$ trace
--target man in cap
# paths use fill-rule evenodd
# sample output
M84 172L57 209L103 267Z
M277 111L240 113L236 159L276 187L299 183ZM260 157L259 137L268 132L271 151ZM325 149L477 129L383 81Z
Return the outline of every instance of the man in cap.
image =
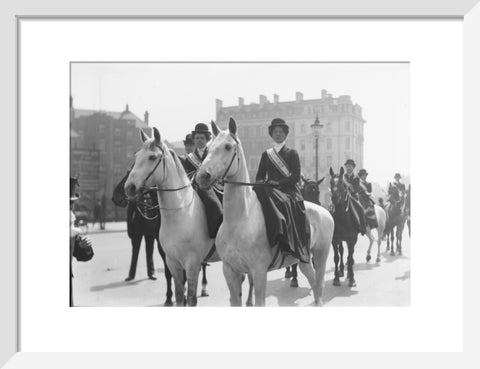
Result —
M256 177L258 183L270 184L271 186L260 185L254 187L262 206L267 226L267 234L271 247L278 243L283 255L291 255L303 262L309 262L310 258L309 250L310 234L309 224L306 215L304 200L299 187L299 183L301 176L301 167L298 152L286 146L286 138L289 132L289 127L282 118L274 118L267 130L273 141L273 147L263 152Z
M374 207L375 203L372 196L372 184L366 180L369 173L364 169L360 169L358 173L359 181L359 198L360 202L365 210L366 224L372 229L378 227L378 222L376 218L375 209Z
M350 192L354 197L358 199L359 188L360 184L360 180L358 176L354 174L354 169L356 166L355 160L351 159L347 159L345 163L344 162L345 171L344 176L344 180L347 184Z
M208 149L207 144L211 138L211 133L206 123L197 123L191 134L195 146L195 150L187 155L185 159L182 163L186 172L188 177L193 180L194 187L205 206L207 215L207 223L210 237L215 238L223 219L222 206L223 189L219 186L215 186L213 189L203 190L198 187L195 182L194 177L198 169L208 154Z

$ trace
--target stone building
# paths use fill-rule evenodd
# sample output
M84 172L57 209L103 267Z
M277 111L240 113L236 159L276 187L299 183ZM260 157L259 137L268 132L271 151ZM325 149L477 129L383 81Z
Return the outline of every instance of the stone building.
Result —
M78 203L92 211L96 201L100 200L105 210L107 220L120 220L125 218L125 211L115 206L111 200L114 187L123 177L134 162L134 154L141 146L138 128L142 128L147 134L152 135L151 129L148 125L148 112L145 112L143 121L130 111L128 104L122 112L87 110L89 109L75 109L71 100L70 114L71 128L70 172L71 176L79 176L79 190L81 197Z
M265 95L260 95L258 102L246 104L243 97L238 98L238 105L232 106L223 106L222 100L216 99L216 120L221 127L225 128L230 116L234 117L238 125L239 136L245 151L248 169L252 181L254 180L262 152L271 145L271 139L268 134L268 126L273 118L278 117L283 118L291 128L287 141L289 146L295 148L299 153L303 175L308 178L314 179L316 173L315 162L315 140L311 126L318 117L323 127L319 140L318 155L318 166L319 178L325 176L331 166L336 173L347 159L352 158L357 162L357 168L363 167L363 149L364 141L363 130L365 122L362 115L362 108L357 104L353 103L351 97L347 95L333 96L323 89L320 98L306 100L301 92L296 92L295 101L281 101L277 93L273 97L273 101L269 101ZM327 199L327 184L325 182L320 200L323 204Z

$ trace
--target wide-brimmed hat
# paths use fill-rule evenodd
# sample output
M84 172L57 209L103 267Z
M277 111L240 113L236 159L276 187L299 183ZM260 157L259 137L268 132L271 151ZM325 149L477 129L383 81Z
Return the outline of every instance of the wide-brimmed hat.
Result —
M364 175L368 175L368 171L367 173L366 169L360 169L358 173L358 176Z
M184 145L194 145L193 137L191 133L185 136L185 140L183 140Z
M76 188L78 185L78 179L76 178L70 177L70 201L75 201L79 199L80 195L76 192Z
M210 132L207 124L203 123L199 123L197 124L196 124L195 128L192 132L192 138L194 138L196 133L198 133L205 134L208 141L211 137L211 132Z
M402 178L400 174L401 173L395 173L394 178L395 179L400 178L398 179Z
M352 165L354 168L356 165L356 164L353 159L347 159L345 163L344 162L344 166L348 165Z
M283 119L279 118L274 118L271 122L270 126L268 128L269 135L272 136L273 129L277 127L281 127L284 131L287 136L289 132L289 127Z

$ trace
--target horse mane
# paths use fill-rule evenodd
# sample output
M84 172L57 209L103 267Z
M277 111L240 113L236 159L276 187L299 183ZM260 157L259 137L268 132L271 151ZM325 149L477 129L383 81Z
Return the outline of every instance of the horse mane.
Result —
M174 164L177 170L178 175L182 178L183 178L183 176L188 179L184 168L182 163L181 163L180 159L174 150L167 147L163 140L161 144L166 156L173 161Z

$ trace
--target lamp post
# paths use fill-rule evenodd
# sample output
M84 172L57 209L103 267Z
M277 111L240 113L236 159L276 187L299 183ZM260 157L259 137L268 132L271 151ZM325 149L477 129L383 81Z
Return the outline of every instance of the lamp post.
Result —
M316 175L315 176L315 180L318 181L318 143L322 128L323 128L323 124L321 124L319 119L318 114L317 115L314 122L311 126L315 140L315 171Z

